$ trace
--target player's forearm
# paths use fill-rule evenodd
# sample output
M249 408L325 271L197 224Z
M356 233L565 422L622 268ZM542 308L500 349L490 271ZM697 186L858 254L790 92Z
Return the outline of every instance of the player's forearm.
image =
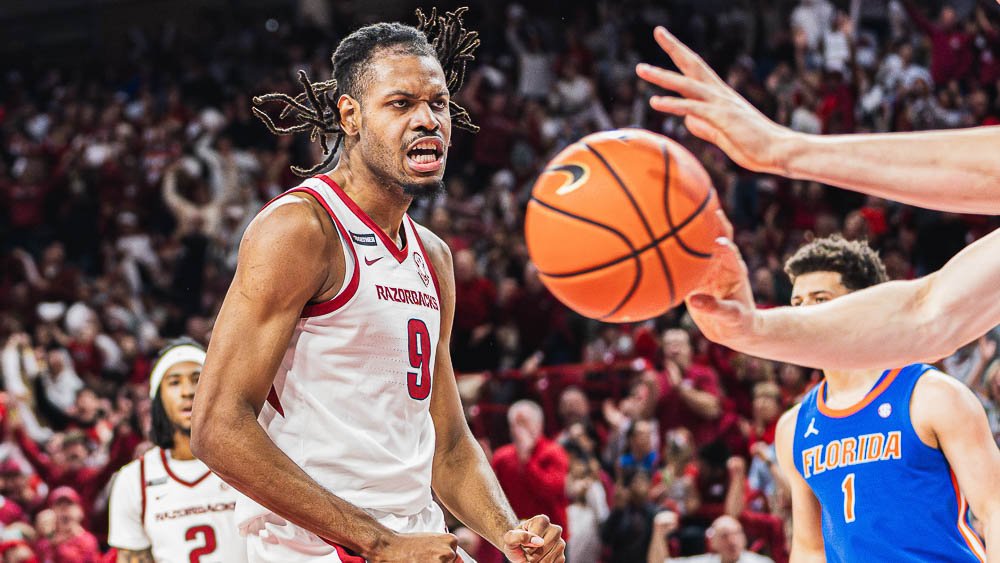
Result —
M383 546L395 534L359 508L331 493L311 478L297 465L274 445L258 423L252 409L226 408L218 404L210 412L206 410L193 426L192 451L221 477L247 496L289 521L322 537L364 555L370 554Z
M921 361L934 361L947 356L1000 323L1000 300L986 297L995 292L1000 273L1000 229L967 247L937 272L918 280L890 282L852 293L829 302L808 307L786 307L757 311L753 329L730 344L739 351L769 359L824 369L877 369Z
M917 206L946 211L987 214L1000 214L1000 160L991 155L1000 154L1000 127L975 128L943 131L870 135L838 135L828 136L791 134L775 144L781 166L790 177L817 181Z
M433 489L443 504L464 524L498 548L502 546L502 537L505 532L516 527L519 522L482 450L468 433L448 451L436 456L433 471Z

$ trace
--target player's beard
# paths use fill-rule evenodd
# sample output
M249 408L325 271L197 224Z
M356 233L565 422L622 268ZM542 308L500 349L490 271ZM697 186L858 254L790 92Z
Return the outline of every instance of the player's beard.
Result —
M404 194L411 197L415 200L424 199L431 199L445 192L445 185L443 180L438 179L420 183L407 183L400 185Z

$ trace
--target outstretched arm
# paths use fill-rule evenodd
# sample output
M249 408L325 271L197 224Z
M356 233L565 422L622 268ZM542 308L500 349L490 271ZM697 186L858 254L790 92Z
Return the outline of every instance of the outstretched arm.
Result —
M687 127L695 135L717 145L738 164L750 170L825 183L926 208L965 213L1000 214L1000 158L1000 126L932 132L822 136L797 133L770 120L725 83L702 59L660 26L654 34L658 43L680 69L680 73L642 64L637 67L639 77L684 97L654 96L650 101L651 107L663 112L684 116Z
M433 418L436 436L432 487L443 504L467 526L503 551L508 558L516 563L528 561L527 556L533 561L544 555L544 561L564 561L565 544L561 538L561 526L549 524L547 517L536 517L521 523L513 511L481 447L472 435L464 416L450 355L450 338L455 310L455 286L451 253L445 243L425 229L420 229L420 235L437 276L441 310L441 327L433 375L430 411Z
M717 261L718 277L729 280L729 284L717 282L702 293L689 297L688 303L693 319L709 339L754 356L825 369L872 369L923 361L935 361L946 356L1000 324L1000 301L997 297L997 282L1000 278L1000 229L964 248L939 271L917 280L889 282L849 294L832 301L808 307L785 307L757 311L749 294L746 268L734 246L726 242Z

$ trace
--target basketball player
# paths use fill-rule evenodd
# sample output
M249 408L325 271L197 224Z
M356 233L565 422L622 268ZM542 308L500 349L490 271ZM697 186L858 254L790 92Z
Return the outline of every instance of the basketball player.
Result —
M462 26L462 11L421 19L419 29L395 23L367 25L343 39L333 56L334 80L313 84L300 74L306 92L295 98L273 94L258 101L281 99L298 117L298 125L281 128L255 107L273 132L311 131L325 142L326 134L338 139L325 162L302 174L312 174L327 165L342 140L338 163L331 172L312 177L269 204L252 222L242 239L237 270L216 322L194 415L193 451L211 467L254 501L237 507L251 562L394 562L471 561L448 532L431 492L459 519L515 561L564 562L562 532L543 515L519 523L465 421L449 353L455 298L452 257L445 243L406 216L411 201L440 191L452 124L473 129L466 113L451 101L478 40Z
M853 561L985 561L986 549L969 523L969 507L985 523L996 522L1000 515L996 486L1000 479L1000 453L992 439L982 406L962 383L925 364L911 364L895 370L824 370L825 379L779 421L776 432L777 455L792 492L793 524L792 561L848 562ZM885 268L877 254L865 243L836 237L815 240L798 250L784 266L793 283L792 306L813 306L886 281ZM1000 551L994 544L988 544L994 561Z
M1000 324L1000 231L996 231L969 245L937 272L917 280L888 282L817 307L755 310L744 266L731 242L722 240L720 250L726 258L715 262L720 269L712 286L688 299L689 311L708 338L751 355L814 367L869 369L920 361L936 361ZM690 132L719 146L739 165L751 170L826 183L927 208L966 213L1000 214L1000 127L895 134L818 136L796 133L769 120L720 79L703 60L660 26L653 35L682 73L639 64L636 71L644 79L685 97L657 96L649 101L654 109L683 116Z
M245 560L245 541L239 535L235 520L235 507L238 493L209 470L207 466L192 455L190 447L191 417L192 404L205 357L205 349L191 341L181 340L165 348L153 366L150 378L152 428L151 437L156 446L121 469L113 482L109 509L110 517L109 544L117 549L117 562L175 562L226 563Z

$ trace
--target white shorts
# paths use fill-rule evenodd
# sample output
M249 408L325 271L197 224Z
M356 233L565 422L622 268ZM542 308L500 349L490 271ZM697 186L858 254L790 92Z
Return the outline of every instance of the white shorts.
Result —
M353 554L345 548L328 543L314 534L291 523L273 514L261 515L242 526L240 531L246 535L248 563L364 563L364 559ZM368 511L379 523L395 531L404 533L417 532L444 533L446 529L443 513L437 504L433 503L421 512L410 516L401 516L373 511ZM460 563L477 563L467 553L459 549Z

